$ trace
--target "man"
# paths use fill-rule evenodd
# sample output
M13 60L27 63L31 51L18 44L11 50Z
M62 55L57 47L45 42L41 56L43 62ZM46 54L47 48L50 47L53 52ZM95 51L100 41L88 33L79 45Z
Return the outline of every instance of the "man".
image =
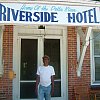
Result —
M55 72L53 67L49 65L50 60L49 56L45 55L42 57L43 61L43 66L39 66L37 70L37 74L36 72L37 76L36 81L36 93L38 93L38 99L40 100L44 100L45 97L45 100L51 100L51 91L53 95L54 93L54 78ZM39 90L38 87L38 83L39 85Z

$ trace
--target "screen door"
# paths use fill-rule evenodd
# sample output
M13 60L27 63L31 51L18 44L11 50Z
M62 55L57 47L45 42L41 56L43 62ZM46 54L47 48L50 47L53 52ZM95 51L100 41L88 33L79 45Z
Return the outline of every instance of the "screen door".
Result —
M37 57L38 53L37 55L38 40L36 39L21 39L21 56L20 71L20 99L27 99L36 98L36 95L34 91L35 91L35 82L36 78L37 62Z
M42 63L42 56L45 54L49 56L50 58L50 66L51 64L54 68L55 72L56 73L54 79L55 77L55 85L54 96L51 98L54 100L63 100L59 98L63 97L62 96L61 91L62 91L61 82L62 84L61 79L61 58L60 43L60 39L43 39L45 40L40 42L40 40L38 39L27 39L21 38L21 52L20 56L21 54L20 61L20 99L25 100L23 99L28 100L34 100L32 99L36 100L37 99L37 95L35 93L36 74L37 68L40 63L41 61ZM38 44L39 43L40 43L39 45L43 45L39 47ZM41 56L39 55L40 53L41 55ZM37 49L39 48L39 50Z

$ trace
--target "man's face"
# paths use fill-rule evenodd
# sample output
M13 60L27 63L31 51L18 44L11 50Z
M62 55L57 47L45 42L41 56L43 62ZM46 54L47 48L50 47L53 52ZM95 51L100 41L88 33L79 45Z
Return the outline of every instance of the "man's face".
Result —
M43 60L44 66L48 66L49 63L49 59L47 58L43 58Z

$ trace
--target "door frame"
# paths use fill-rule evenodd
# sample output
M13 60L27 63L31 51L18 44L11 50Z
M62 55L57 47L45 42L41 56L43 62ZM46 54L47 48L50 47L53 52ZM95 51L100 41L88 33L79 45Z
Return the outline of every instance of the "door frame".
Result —
M68 67L67 52L67 27L61 26L47 26L46 32L48 33L45 36L44 34L44 30L42 30L31 28L34 26L21 26L17 25L19 26L14 26L14 30L13 34L14 32L13 45L13 69L16 74L16 78L13 79L13 100L23 100L18 98L21 98L18 96L20 96L19 94L20 92L18 87L20 87L19 80L20 82L19 78L20 80L20 75L19 71L20 72L19 68L20 64L20 59L18 59L20 55L21 46L20 45L20 39L23 38L34 39L39 38L41 42L42 40L43 42L44 35L46 39L47 38L57 39L59 38L61 42L60 43L61 51L60 55L61 54L61 81L62 85L61 83L62 88L61 90L61 94L64 98L62 100L68 100ZM38 60L40 63L37 64L40 65L41 65L42 61L40 61L40 59L39 58L43 56L44 55L40 55L43 54L43 49L42 48L42 52L41 50L42 53L38 54ZM57 30L57 34L49 34L49 31L54 31L56 32ZM38 53L39 53L39 47L43 48L42 47L43 47L43 43L41 46L40 43L38 43ZM51 99L54 100L61 100L61 97L59 98L58 96L57 99L53 98ZM31 27L26 29L27 28L24 27ZM39 33L40 31L40 35ZM29 100L31 100L30 98Z

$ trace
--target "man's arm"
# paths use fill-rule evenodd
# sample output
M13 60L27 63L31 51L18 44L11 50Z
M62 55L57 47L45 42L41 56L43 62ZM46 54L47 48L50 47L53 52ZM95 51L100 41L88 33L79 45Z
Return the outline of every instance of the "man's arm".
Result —
M41 76L37 75L36 80L36 88L35 91L37 95L38 93L38 85L40 81L40 77Z
M54 94L54 76L51 76L51 80L52 86L52 92L51 90L53 96Z

